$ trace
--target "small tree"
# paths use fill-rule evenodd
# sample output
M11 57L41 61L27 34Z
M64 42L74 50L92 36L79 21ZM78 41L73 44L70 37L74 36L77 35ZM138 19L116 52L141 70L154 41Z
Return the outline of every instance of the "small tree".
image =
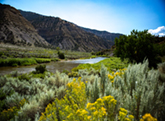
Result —
M37 66L36 66L35 70L36 68L36 73L43 73L48 70L46 70L46 65L39 65Z
M61 59L65 59L64 53L63 53L59 51L58 52L58 57Z
M127 36L125 35L115 39L115 45L116 47L115 52L116 56L121 57L122 61L124 58L128 58L130 62L135 62L140 63L138 62L143 62L144 59L148 59L149 61L149 66L152 67L156 67L156 62L157 64L158 60L156 52L154 48L154 41L155 37L149 33L148 32L147 30L141 31L133 30L131 33L132 34Z

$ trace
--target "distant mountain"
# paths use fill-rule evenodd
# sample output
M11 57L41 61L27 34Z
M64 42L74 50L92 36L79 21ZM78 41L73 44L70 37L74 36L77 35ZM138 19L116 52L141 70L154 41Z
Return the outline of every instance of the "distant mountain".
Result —
M18 10L8 5L6 5L0 4L0 43L10 43L18 45L29 46L39 46L46 47L51 45L43 38L38 34L36 30L31 23L22 16Z
M124 34L116 33L112 33L105 31L100 31L92 29L81 27L82 29L86 31L94 34L107 40L108 41L113 41L113 43L116 37L118 38Z
M27 12L20 10L21 14L29 21L31 22L31 23L42 37L48 42L52 45L60 47L62 49L70 50L87 51L98 51L104 49L109 49L115 43L112 41L105 41L107 40L94 34L90 32L88 32L74 24L61 19L56 17L45 16L31 12Z

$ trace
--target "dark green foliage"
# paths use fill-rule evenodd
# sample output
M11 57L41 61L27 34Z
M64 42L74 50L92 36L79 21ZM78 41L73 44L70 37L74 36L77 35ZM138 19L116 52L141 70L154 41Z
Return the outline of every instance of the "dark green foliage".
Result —
M33 74L32 72L32 77L35 78L40 78L44 79L46 74L44 73L38 73L34 72Z
M51 59L41 58L35 58L36 62L39 63L47 63L51 62Z
M6 98L6 94L4 93L2 89L0 89L0 112L5 109L6 109L5 103L4 99Z
M39 73L43 73L48 70L46 70L46 65L37 65L35 69L36 69L36 73L39 74Z
M154 46L157 53L158 54L161 56L165 56L165 43L161 44L155 44Z
M2 52L0 52L0 56L4 55L4 53Z
M51 61L56 61L54 62L61 60L57 58L51 58Z
M19 66L24 66L36 64L38 63L34 60L36 59L30 58L9 58L7 59L0 59L0 64L1 68L3 66L16 66L21 65Z
M61 59L65 59L64 53L63 53L59 51L58 52L58 57Z
M165 56L165 36L163 37L155 36L155 49L158 55L163 56Z
M156 62L157 64L160 60L157 58L157 54L154 48L154 41L155 37L149 33L148 32L147 30L141 31L134 30L130 33L132 34L127 36L126 35L122 36L120 36L119 40L117 37L115 40L115 45L116 47L115 52L116 56L121 58L123 60L124 58L128 58L130 62L136 62L138 63L143 62L144 59L148 59L149 61L149 66L152 67L156 67Z
M69 71L64 69L62 72L63 73L68 74L69 72Z
M72 77L79 77L78 72L72 72L67 74L69 75L67 76Z
M29 81L30 79L29 75L25 73L26 74L23 74L19 76L18 77L19 80L24 80Z
M160 76L159 75L159 79L161 82L165 82L165 61L164 63L158 64L158 68Z
M101 55L105 54L101 51L100 51L95 54L97 55Z
M7 106L5 104L5 100L7 96L10 96L15 92L11 91L7 92L9 93L4 93L2 87L0 90L0 112L1 112L5 109L7 109Z

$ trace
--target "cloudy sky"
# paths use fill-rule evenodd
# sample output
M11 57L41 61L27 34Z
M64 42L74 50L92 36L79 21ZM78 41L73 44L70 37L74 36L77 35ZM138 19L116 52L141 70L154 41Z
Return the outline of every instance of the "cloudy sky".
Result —
M59 17L63 19L74 23L80 26L99 30L105 30L111 32L119 33L128 34L134 29L141 31L145 29L148 29L150 33L157 35L165 35L165 0L0 0L0 3L4 4L8 4L18 9L21 9L26 11L30 11L50 16Z

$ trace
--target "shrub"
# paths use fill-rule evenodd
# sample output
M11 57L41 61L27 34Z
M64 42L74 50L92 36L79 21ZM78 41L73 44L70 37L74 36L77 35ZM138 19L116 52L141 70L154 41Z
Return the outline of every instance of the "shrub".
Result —
M59 51L58 52L58 57L61 59L65 59L64 53L63 53Z
M67 89L65 97L62 99L61 100L57 99L51 104L51 103L47 105L47 106L44 113L43 112L39 120L40 121L49 120L53 120L55 121L60 120L75 121L73 120L80 121L97 121L95 120L101 121L105 120L108 121L118 119L121 121L125 121L123 120L129 121L133 121L134 117L133 115L129 115L128 111L126 109L122 108L121 108L119 113L119 117L117 117L118 113L118 112L116 109L117 100L115 100L113 96L105 96L101 98L98 98L95 102L91 103L87 103L87 99L85 86L86 84L81 81L81 77L79 77L77 81L74 77L73 81L67 84Z
M44 79L46 74L45 75L45 71L44 73L33 72L32 75L33 78L40 78Z
M46 69L46 65L37 65L35 69L36 69L36 73L45 73L43 72L48 71Z
M165 82L165 62L164 62L160 64L158 64L158 67L160 76L159 77L160 81Z
M62 72L63 73L68 74L69 72L69 71L64 69Z
M78 72L72 72L67 74L69 75L67 76L72 77L78 77L78 75L79 77Z
M29 81L30 79L29 75L27 74L23 74L19 76L18 77L19 80L24 80Z
M25 104L26 100L24 99L20 101L19 104L19 105L11 107L8 109L7 110L5 109L1 112L0 113L1 121L6 121L11 119L15 117L14 116L18 114L18 112L23 105Z

